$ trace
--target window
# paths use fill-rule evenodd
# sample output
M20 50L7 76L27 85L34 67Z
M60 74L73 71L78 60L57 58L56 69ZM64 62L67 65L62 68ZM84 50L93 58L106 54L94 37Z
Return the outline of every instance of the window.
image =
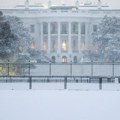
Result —
M85 23L82 23L81 26L81 34L85 34Z
M62 24L61 22L61 34L68 34L68 23L67 22L63 22Z
M35 32L35 25L33 23L30 27L30 32L33 33Z
M77 52L78 48L78 41L74 39L72 41L72 46L73 52Z
M81 36L81 39L80 50L83 51L85 50L85 36Z
M51 40L51 51L54 52L56 51L56 40Z
M32 49L36 48L35 47L35 45L34 41L32 41L30 47Z
M66 63L67 62L67 58L68 57L64 56L62 58L62 63Z
M79 23L75 22L71 24L71 30L72 34L78 34L78 24Z
M75 64L76 62L77 64L77 56L74 56L73 60Z
M55 56L52 56L52 62L55 63L56 61L56 60Z
M50 27L51 29L51 34L57 34L58 30L58 26L56 22L52 22Z
M93 32L97 32L97 28L98 30L97 26L98 25L93 25Z
M43 49L46 53L47 51L47 40L43 40Z
M62 51L66 52L67 50L67 41L66 40L62 40Z
M44 21L43 26L43 34L48 34L48 23L45 23Z

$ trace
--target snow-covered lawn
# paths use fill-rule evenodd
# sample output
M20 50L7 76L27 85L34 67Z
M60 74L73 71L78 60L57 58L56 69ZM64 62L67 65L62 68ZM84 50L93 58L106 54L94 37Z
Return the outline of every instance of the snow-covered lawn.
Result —
M0 90L0 120L120 120L120 92L118 91L94 91L64 90Z
M67 89L70 90L93 90L91 91L96 90L100 90L99 85L99 83L67 83ZM32 89L35 90L63 90L64 88L64 84L63 82L59 83L59 82L57 83L32 83ZM29 83L0 83L0 90L28 90L29 88ZM103 83L102 86L102 90L107 90L114 91L112 90L116 91L120 91L120 83Z

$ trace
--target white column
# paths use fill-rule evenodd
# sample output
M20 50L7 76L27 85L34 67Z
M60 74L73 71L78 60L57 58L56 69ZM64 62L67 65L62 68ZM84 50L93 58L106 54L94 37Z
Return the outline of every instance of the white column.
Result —
M41 40L40 45L41 43L40 48L42 51L43 49L43 24L42 22L40 27L41 31L41 34L40 32L41 36Z
M36 43L35 41L35 46L37 50L41 50L41 37L40 39L41 35L40 31L41 27L39 26L41 26L39 22L37 22L35 26L36 26L36 28L35 32L36 30L35 35L35 39Z
M89 41L89 46L90 50L93 44L93 37L92 39L93 27L92 25L89 21L89 35L88 33Z
M80 50L81 38L81 25L82 24L78 23L78 50L80 54Z
M58 45L57 49L58 47L57 52L59 55L61 52L61 46L60 33L60 22L58 22L58 44L57 47Z
M87 51L88 47L88 23L85 23L85 48Z
M88 49L90 49L92 44L92 40L91 35L92 35L91 24L90 22L86 23L88 24L87 27L87 39L88 47L87 45Z
M71 34L71 22L69 22L69 26L68 29L69 27L68 34L68 53L71 54L72 52L72 47Z
M50 50L51 45L51 41L50 30L50 22L48 22L48 51L46 52L50 53L50 52L51 48Z

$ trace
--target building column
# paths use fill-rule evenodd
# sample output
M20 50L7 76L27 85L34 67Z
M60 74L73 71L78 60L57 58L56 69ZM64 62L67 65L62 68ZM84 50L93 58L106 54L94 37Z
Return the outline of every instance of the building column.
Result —
M40 29L41 33L40 32L41 36L40 34L41 38L41 44L40 42L41 46L40 44L40 49L43 50L43 24L42 22L40 27L41 31Z
M50 53L51 47L51 37L50 34L51 36L50 29L50 22L48 22L48 48L47 52Z
M61 52L61 45L60 32L60 22L58 22L58 44L57 47L58 45L57 49L58 47L57 52L59 55Z
M71 33L71 22L69 22L69 24L68 29L69 27L68 34L68 54L71 55L72 53L72 46Z
M85 23L85 49L88 50L88 45L89 43L88 38L88 34L89 30L88 27L88 23Z
M80 50L81 38L81 25L82 24L78 23L78 50L79 54L81 51Z
M40 25L41 27L41 25L38 21L35 25L35 37L34 35L35 39L34 37L35 41L35 49L40 51L41 49L41 31L40 33L41 29Z

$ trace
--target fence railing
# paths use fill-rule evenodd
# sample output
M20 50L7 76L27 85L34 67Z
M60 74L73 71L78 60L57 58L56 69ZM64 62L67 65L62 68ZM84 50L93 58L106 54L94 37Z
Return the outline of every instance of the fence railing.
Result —
M28 75L35 76L120 76L120 63L108 62L110 63L96 62L82 63L76 64L72 63L62 64L57 63L53 64L49 63L44 64L32 63L13 63L7 62L9 63L0 63L0 76L24 76Z
M89 85L94 84L101 90L106 83L109 84L115 85L116 83L118 86L119 91L120 89L119 90L120 80L120 63L107 63L95 62L83 63L75 64L71 63L63 64L55 63L57 64L48 64L28 63L13 63L7 62L9 63L0 63L0 86L2 82L3 83L28 83L28 88L31 89L32 89L34 84L37 83L62 83L63 87L63 89L65 89L69 88L69 85L75 83L76 85L89 84Z
M0 76L0 84L3 83L28 83L29 89L32 89L32 85L35 83L62 83L64 87L63 88L63 89L67 89L68 84L72 83L73 85L73 83L78 84L95 84L99 86L99 88L97 89L102 90L102 85L107 84L105 83L110 84L120 84L120 76L115 78L115 77L98 76L91 76L93 77L89 76Z

